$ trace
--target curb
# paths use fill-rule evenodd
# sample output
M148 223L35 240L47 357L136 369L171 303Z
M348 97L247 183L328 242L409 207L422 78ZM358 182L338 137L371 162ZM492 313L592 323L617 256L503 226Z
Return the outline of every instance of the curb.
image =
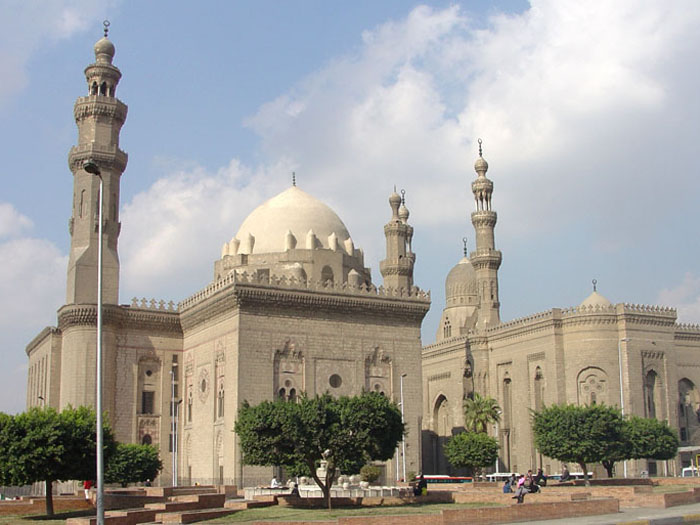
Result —
M689 524L700 524L700 514L689 514L685 515L663 518L657 518L638 520L620 522L616 522L615 525L666 525Z

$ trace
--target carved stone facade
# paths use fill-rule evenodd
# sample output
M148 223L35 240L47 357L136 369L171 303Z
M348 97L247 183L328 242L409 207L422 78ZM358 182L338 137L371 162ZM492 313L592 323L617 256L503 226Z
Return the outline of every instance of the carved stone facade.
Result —
M500 252L495 253L493 231L496 215L492 212L490 223L472 215L477 235L477 246L470 259L465 256L453 269L446 279L446 302L435 343L423 348L423 464L425 472L444 474L452 471L441 450L448 438L464 428L463 400L474 391L495 398L502 410L500 423L489 430L500 442L499 471L523 472L540 466L548 473L560 472L561 463L540 455L534 446L529 413L546 405L567 403L584 404L602 403L619 406L623 395L625 413L666 421L679 432L682 447L700 447L700 326L679 325L676 321L676 311L670 308L611 303L595 290L580 306L566 309L556 308L524 318L502 323L495 312L498 284L495 263L480 282L478 265L489 260L500 262ZM686 448L676 460L667 462L639 461L627 463L633 476L647 470L650 474L675 475L688 465L692 452ZM475 166L478 174L474 187L478 212L489 209L493 186L484 176L487 166L481 155ZM479 313L485 306L487 316Z

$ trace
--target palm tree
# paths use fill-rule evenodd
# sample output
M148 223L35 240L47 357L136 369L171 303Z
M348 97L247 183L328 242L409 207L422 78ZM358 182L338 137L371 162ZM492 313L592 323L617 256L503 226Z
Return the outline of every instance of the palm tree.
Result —
M476 432L486 433L488 424L495 423L500 421L501 410L496 400L490 397L486 397L474 392L473 397L465 399L464 403L465 427L469 430Z

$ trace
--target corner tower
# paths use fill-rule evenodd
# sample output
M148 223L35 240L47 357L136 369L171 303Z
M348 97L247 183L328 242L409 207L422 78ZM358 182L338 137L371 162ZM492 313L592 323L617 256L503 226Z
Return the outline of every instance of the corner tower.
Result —
M119 134L127 114L127 106L116 98L116 88L121 76L119 69L111 63L116 49L107 37L109 22L105 21L104 36L94 46L95 62L86 67L85 72L89 95L78 98L74 106L74 116L78 129L78 143L69 152L69 167L73 174L74 182L72 214L69 223L71 245L67 275L67 289L66 304L95 304L97 300L98 201L99 183L97 177L86 172L83 168L84 161L91 160L99 167L104 184L103 235L104 239L103 266L103 300L105 304L118 304L119 268L117 242L120 231L119 206L120 178L127 165L127 155L119 147Z
M497 213L491 209L491 203L494 183L485 176L489 166L482 154L482 140L479 138L479 158L475 161L476 180L472 182L472 191L475 197L476 209L470 216L476 233L476 250L470 254L470 261L476 272L479 302L479 309L477 327L482 329L500 323L500 305L498 293L498 270L501 264L502 258L501 252L495 249L494 229L497 221Z
M386 242L386 259L380 262L380 271L382 275L384 287L393 289L410 291L413 286L413 271L415 260L415 255L412 251L411 245L413 233L413 229L408 223L409 212L405 205L405 193L402 189L402 196L398 195L395 190L389 197L389 203L392 210L392 218L384 227Z

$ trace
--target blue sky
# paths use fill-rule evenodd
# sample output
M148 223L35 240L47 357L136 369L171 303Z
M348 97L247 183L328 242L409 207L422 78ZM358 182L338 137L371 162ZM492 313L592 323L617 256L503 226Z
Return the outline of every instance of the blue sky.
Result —
M495 241L503 253L500 284L503 320L580 303L591 291L591 278L611 301L675 306L682 322L700 322L700 262L697 146L700 142L700 74L700 4L693 1L578 2L573 0L521 2L293 1L184 2L5 1L0 26L0 135L4 153L0 173L0 354L4 362L0 379L6 385L0 410L14 412L25 407L26 345L44 326L55 324L56 309L64 302L72 180L66 157L78 134L71 114L75 98L85 94L84 67L95 59L91 47L101 36L103 18L111 19L110 38L117 48L114 62L124 74L116 95L130 107L120 141L130 160L122 180L121 303L135 296L180 301L209 283L222 246L257 205L287 188L294 170L300 187L329 204L342 218L380 283L379 262L384 256L383 226L390 214L387 199L394 185L405 190L415 232L416 284L433 292L433 306L424 324L423 341L432 343L444 298L444 277L461 256L464 236L473 250L471 179L480 136L495 186L493 205L499 216Z

